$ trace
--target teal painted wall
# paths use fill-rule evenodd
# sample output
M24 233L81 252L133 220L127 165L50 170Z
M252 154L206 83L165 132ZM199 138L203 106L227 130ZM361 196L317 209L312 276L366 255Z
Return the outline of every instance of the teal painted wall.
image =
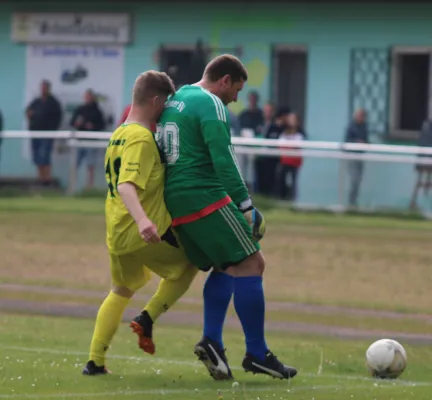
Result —
M385 47L397 45L430 45L432 34L432 6L426 5L325 5L231 5L222 9L208 5L144 5L123 3L106 11L132 11L135 17L135 40L125 50L124 104L128 102L130 90L136 75L143 70L156 67L153 56L162 42L184 44L194 43L198 36L215 46L228 47L242 45L244 50L242 59L252 72L250 81L240 99L239 105L245 104L247 90L254 88L260 92L263 101L269 100L270 87L270 45L275 44L305 44L309 50L306 128L312 140L340 141L348 121L349 99L349 60L351 47ZM0 5L0 54L5 55L0 63L0 107L5 117L6 129L22 129L22 121L25 66L25 47L10 43L10 20L12 11L20 11L9 5ZM414 182L414 175L412 166L368 162L360 201L365 205L407 206ZM300 202L328 205L337 203L338 183L338 162L328 160L308 159L301 172L300 193ZM0 169L7 175L33 174L33 167L20 159L20 143L7 140L4 146ZM46 5L42 4L33 4L30 9L36 11L98 11L98 5L89 3L78 10L71 4Z

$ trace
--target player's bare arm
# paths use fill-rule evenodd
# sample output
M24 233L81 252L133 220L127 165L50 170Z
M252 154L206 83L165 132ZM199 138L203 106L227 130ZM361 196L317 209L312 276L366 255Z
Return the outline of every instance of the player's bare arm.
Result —
M161 240L158 234L156 225L149 219L140 202L137 192L137 187L132 183L126 182L118 185L118 191L125 206L137 224L140 235L147 243L159 243Z

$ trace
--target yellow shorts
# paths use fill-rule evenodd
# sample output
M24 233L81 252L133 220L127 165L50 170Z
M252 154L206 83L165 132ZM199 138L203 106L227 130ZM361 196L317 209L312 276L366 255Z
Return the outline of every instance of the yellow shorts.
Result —
M118 255L110 254L110 266L112 278L112 283L114 286L125 287L134 292L140 289L150 280L152 271L162 278L170 280L175 280L179 278L190 265L190 264L183 249L175 247L164 241L157 244L149 244L142 248L134 252L122 255Z

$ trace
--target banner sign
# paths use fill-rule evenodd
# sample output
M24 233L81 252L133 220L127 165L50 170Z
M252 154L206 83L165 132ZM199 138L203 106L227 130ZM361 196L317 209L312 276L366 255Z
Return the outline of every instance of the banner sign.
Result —
M26 13L14 13L12 17L11 32L12 41L23 43L60 43L64 44L68 43L81 44L126 44L131 42L131 14L123 13Z

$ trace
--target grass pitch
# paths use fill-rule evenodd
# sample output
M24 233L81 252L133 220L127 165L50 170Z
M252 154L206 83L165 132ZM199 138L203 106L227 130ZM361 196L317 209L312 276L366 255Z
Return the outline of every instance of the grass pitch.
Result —
M290 382L245 374L239 367L244 353L243 336L239 328L226 331L225 342L237 383L217 383L208 376L203 366L195 361L192 348L200 336L201 296L204 274L199 275L190 291L156 327L157 357L145 356L137 347L134 337L123 324L115 340L107 365L115 373L108 377L83 377L80 373L85 362L94 321L90 319L80 319L27 316L49 306L63 306L86 311L86 315L94 317L97 308L109 287L110 280L104 236L103 199L33 198L0 199L0 253L2 257L0 274L0 341L0 399L166 399L187 400L194 399L235 400L250 399L381 400L432 399L432 346L411 346L401 340L408 353L408 370L393 383L368 379L363 355L371 341L382 337L381 332L430 335L432 324L432 299L430 295L432 255L430 251L431 222L372 217L298 214L278 209L265 211L269 229L262 243L267 262L265 278L269 346L281 359L300 368L299 376ZM339 340L320 337L317 326L347 328L353 331L373 330L371 340ZM154 279L130 305L138 310L155 288L158 280ZM306 332L315 332L315 336L294 334L281 323L306 324ZM8 306L12 301L21 304L20 315L12 314ZM185 327L186 321L175 317L187 315L182 313L190 313L194 322ZM373 309L382 311L374 314Z
M299 367L299 375L290 382L277 380L264 376L246 374L239 368L244 351L241 333L228 331L224 337L236 382L215 382L208 376L204 367L195 360L192 349L199 336L199 331L189 328L156 327L155 334L157 349L156 356L147 356L137 348L134 337L125 325L121 327L110 351L107 365L113 371L113 375L100 377L83 377L80 370L87 359L87 352L94 322L90 320L8 315L0 313L0 399L91 399L100 400L109 398L128 399L223 400L293 399L338 400L354 399L363 400L402 400L411 399L422 400L431 399L432 347L405 346L409 357L408 368L400 379L390 382L373 380L368 378L364 362L364 354L369 342L326 340L314 337L299 337L276 334L269 335L269 343L281 359Z

